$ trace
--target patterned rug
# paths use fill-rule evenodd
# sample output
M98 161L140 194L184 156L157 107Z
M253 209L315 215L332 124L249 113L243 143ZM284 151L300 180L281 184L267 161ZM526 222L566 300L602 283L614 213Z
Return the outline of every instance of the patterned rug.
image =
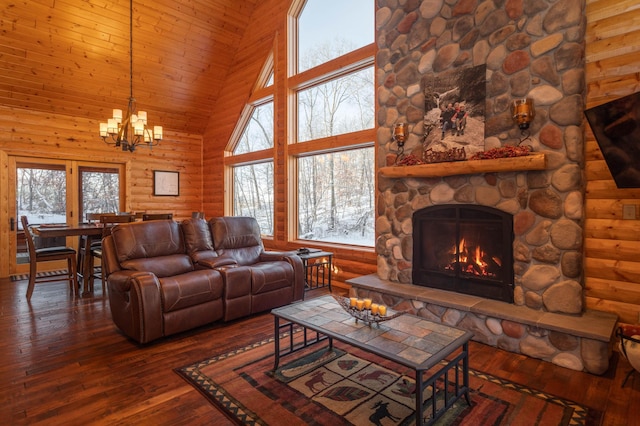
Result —
M332 352L319 344L284 358L279 369L274 372L273 340L269 339L174 370L225 413L236 424L247 425L415 425L414 381L412 371L392 362L337 342ZM528 388L478 371L470 370L471 406L463 398L455 403L435 424L440 425L595 425L600 423L601 413L564 399ZM436 394L437 403L445 392L439 388Z

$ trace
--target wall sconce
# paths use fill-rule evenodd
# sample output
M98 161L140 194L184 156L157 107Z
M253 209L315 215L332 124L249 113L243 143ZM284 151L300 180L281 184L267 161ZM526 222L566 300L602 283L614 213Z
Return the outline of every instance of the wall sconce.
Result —
M535 111L533 99L529 98L517 99L513 101L512 110L512 118L517 123L523 137L520 142L520 143L529 138L529 134L528 129L535 116Z
M533 103L533 99L527 98L525 99L518 99L513 101L512 111L512 115L513 119L518 125L521 130L527 130L530 124L533 120L535 116L535 109Z
M392 141L396 143L398 147L398 153L396 159L396 164L404 155L404 146L406 139L406 123L397 123L394 127L392 137Z
M403 146L406 139L406 123L399 123L397 124L396 124L393 131L393 135L392 137L393 141L397 143L399 147Z

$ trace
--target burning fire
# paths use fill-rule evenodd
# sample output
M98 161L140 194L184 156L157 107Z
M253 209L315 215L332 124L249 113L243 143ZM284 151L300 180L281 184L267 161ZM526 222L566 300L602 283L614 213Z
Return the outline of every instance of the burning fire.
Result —
M454 245L448 253L452 256L453 261L444 268L448 270L454 271L457 264L459 264L461 272L475 276L484 277L495 278L496 274L491 271L493 267L501 267L502 263L501 259L495 256L489 256L479 245L469 248L464 237L459 242L457 249Z

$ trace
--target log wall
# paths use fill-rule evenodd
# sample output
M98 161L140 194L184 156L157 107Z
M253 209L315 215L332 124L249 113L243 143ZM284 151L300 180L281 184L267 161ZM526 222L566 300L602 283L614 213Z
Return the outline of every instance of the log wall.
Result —
M586 197L585 248L585 291L587 307L617 313L621 322L639 323L640 306L640 220L622 220L623 204L633 204L640 213L640 189L618 189L605 162L589 126L585 122L586 134L585 173L587 181ZM587 0L586 56L587 108L639 91L640 45L640 5L636 0Z
M138 147L134 153L124 152L117 148L105 144L98 135L98 122L83 118L52 114L17 108L0 106L0 198L2 202L0 208L0 251L0 276L8 276L9 243L11 238L15 238L15 232L11 232L8 225L11 217L15 217L15 213L8 210L9 179L8 160L10 156L31 157L120 164L126 164L126 211L173 212L177 219L191 216L191 211L202 211L202 136L175 132L165 129L163 141L151 150L146 147ZM154 170L180 171L180 196L153 196L153 174Z

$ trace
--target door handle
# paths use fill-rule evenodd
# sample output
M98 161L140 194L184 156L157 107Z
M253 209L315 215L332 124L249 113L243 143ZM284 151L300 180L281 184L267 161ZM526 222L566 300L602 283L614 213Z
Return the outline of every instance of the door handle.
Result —
M14 231L15 229L15 218L11 217L10 220L10 231Z

